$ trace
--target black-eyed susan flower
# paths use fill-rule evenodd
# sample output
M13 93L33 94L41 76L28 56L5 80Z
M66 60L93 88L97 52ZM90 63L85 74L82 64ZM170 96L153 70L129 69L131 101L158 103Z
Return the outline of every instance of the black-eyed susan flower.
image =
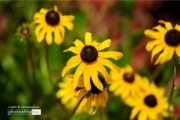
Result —
M46 42L50 45L52 43L53 37L56 44L60 44L62 43L64 39L65 31L64 26L71 30L73 29L73 25L72 21L74 20L74 16L70 15L61 15L63 14L59 12L57 6L54 6L54 9L50 9L50 10L42 8L38 14L37 12L34 16L34 22L38 24L38 25L35 30L35 33L37 37L37 41L40 42L45 38Z
M82 111L86 112L90 114L95 114L99 106L104 107L106 107L106 103L108 99L108 93L106 89L106 84L104 78L102 76L98 75L98 78L100 82L101 82L103 86L103 90L102 91L97 88L94 84L91 78L90 79L91 88L90 91L87 91L84 86L83 88L84 82L83 77L80 77L78 82L77 91L75 96L80 99L83 98L81 105L81 107Z
M62 104L68 109L70 110L74 109L77 104L79 101L79 100L76 96L75 98L75 94L78 89L79 88L74 89L72 85L73 79L74 76L70 74L66 75L63 81L58 84L60 89L58 90L56 94L56 98L61 99ZM77 114L82 112L82 108L81 105L83 104L81 104L76 111Z
M126 104L127 104L132 107L133 107L132 112L131 110L130 120L133 120L137 114L138 116L138 120L162 120L163 116L165 117L169 116L168 109L168 102L163 98L164 92L165 91L161 88L158 88L154 86L149 86L148 83L143 85L146 86L146 90L145 88L141 93L136 99L131 99L133 98L129 97L126 99Z
M151 51L152 49L152 56L151 60L152 62L153 58L156 54L161 52L160 56L158 58L155 63L156 64L160 63L161 64L162 64L167 61L171 59L175 51L180 58L180 25L176 24L176 26L174 27L172 27L171 23L160 20L159 23L166 25L164 26L166 27L161 27L163 26L159 25L153 28L153 30L147 30L145 31L145 35L153 39L155 39L154 40L147 43L146 48L147 51Z
M141 77L136 73L134 72L132 67L129 65L125 66L127 67L121 68L121 71L119 73L115 73L111 72L111 75L114 81L110 84L109 89L111 91L117 96L121 96L122 99L124 99L130 96L134 97L138 95L140 93L143 86L143 80L141 79L146 79Z
M119 59L123 56L122 53L114 51L102 52L100 51L110 46L111 45L111 41L112 40L108 39L101 43L98 43L94 40L93 42L92 39L91 33L87 32L85 34L85 45L79 40L78 39L74 42L75 46L65 50L64 52L70 51L76 54L76 55L69 59L66 64L62 72L62 76L63 76L72 68L78 66L75 72L75 74L73 84L74 88L78 87L77 86L80 75L83 74L84 78L84 85L87 91L91 90L91 85L90 78L92 78L92 81L97 88L102 91L103 89L103 85L100 81L98 77L98 73L101 73L108 82L112 82L112 79L104 67L105 66L106 66L112 70L118 72L119 70L119 68L111 62L105 58L108 58Z

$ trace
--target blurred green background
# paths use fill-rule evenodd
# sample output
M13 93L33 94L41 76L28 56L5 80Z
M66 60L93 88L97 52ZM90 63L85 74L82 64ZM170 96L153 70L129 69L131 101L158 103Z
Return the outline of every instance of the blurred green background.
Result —
M167 90L166 94L169 95L171 86L171 82L174 72L174 65L172 61L168 62L163 65L153 65L150 60L151 54L145 50L145 46L149 38L144 37L144 30L156 26L159 19L170 21L174 25L178 23L180 24L180 1L160 1L150 0L146 1L140 0L135 1L131 0L125 1L111 0L83 0L45 1L0 1L0 120L66 120L73 110L67 110L55 96L58 89L58 83L62 80L61 73L62 69L65 65L66 61L74 54L70 53L63 53L63 50L71 46L73 41L78 38L83 41L85 32L87 31L91 32L94 39L101 42L108 38L112 39L112 46L108 49L121 51L124 55L122 59L117 61L112 61L120 67L122 67L128 64L132 65L136 72L143 76L145 76L155 83L158 86L163 87ZM73 32L66 29L65 41L60 45L53 44L48 47L45 42L37 43L35 36L32 36L29 44L25 41L20 41L20 36L17 36L17 29L24 23L29 23L33 22L34 14L42 8L50 9L54 7L54 4L58 6L59 11L66 15L71 15L75 16ZM106 108L101 109L103 112L98 111L95 115L91 116L84 114L75 115L71 120L128 120L131 110L131 108L123 104L118 97L113 96L110 92ZM7 115L8 106L19 106L39 106L41 110L41 116L23 115ZM180 74L179 65L177 65L177 84L173 99L174 111L175 116L167 119L168 120L180 120ZM49 76L53 83L53 88L49 80ZM49 71L47 65L47 61L49 65ZM176 61L180 60L178 57Z

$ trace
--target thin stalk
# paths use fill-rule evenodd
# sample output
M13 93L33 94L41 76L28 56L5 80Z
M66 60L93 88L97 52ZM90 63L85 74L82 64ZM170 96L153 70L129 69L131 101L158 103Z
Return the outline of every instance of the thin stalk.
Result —
M51 84L53 88L53 82L51 78L51 73L50 68L49 61L48 57L49 59L48 55L49 47L46 43L45 57L47 68L48 75L49 79L49 81Z
M75 107L68 120L70 120L75 113L83 99L88 95L86 93L79 101Z
M31 47L31 43L28 39L27 42L27 50L29 57L31 67L33 80L34 88L34 94L36 99L38 97L38 93L37 89L38 85L37 84L36 75L34 61L33 52Z
M173 96L176 85L176 61L175 56L173 56L174 66L174 73L173 77L171 90L168 102L169 102L168 111L170 111L170 108Z

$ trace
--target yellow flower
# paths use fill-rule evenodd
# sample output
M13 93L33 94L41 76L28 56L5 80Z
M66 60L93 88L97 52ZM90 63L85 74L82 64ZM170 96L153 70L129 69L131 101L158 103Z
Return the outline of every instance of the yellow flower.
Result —
M101 43L97 43L94 39L94 41L92 41L91 33L87 32L86 31L85 38L85 45L79 40L78 39L74 42L75 46L76 47L70 47L70 48L65 50L64 52L70 51L76 54L76 55L69 59L66 64L62 72L62 77L72 68L78 66L75 72L74 77L73 84L74 88L76 88L78 83L78 79L82 73L84 76L84 84L87 91L88 89L88 92L91 88L90 79L91 76L92 80L92 81L98 89L102 91L103 90L103 86L99 79L98 78L98 72L100 72L109 83L110 81L111 83L112 79L104 67L105 66L106 66L112 70L117 72L119 71L118 67L108 60L106 58L120 59L123 56L122 53L113 51L103 52L99 52L102 50L110 46L111 45L111 41L112 40L108 39Z
M61 15L63 14L59 12L57 6L54 6L54 9L50 9L50 10L42 8L39 13L36 13L34 17L34 22L37 23L38 23L38 25L35 30L35 33L37 37L37 41L40 42L45 38L48 45L49 43L49 46L52 42L53 38L54 35L54 40L57 45L58 43L58 45L62 43L64 39L65 31L64 26L71 30L73 29L73 25L72 21L74 20L74 16L68 15Z
M161 52L161 53L156 62L154 63L157 64L159 63L162 64L167 61L171 59L175 51L180 58L180 27L177 23L175 27L172 27L171 23L160 20L159 23L164 24L165 26L165 28L160 25L157 26L152 29L154 30L147 30L145 31L145 35L153 39L155 39L154 40L147 43L146 48L147 51L151 51L152 49L152 56L151 61L156 54Z
M56 98L60 98L63 105L65 105L66 108L70 110L74 109L77 104L79 100L77 97L74 97L76 92L76 88L75 90L72 86L73 75L66 75L63 81L59 83L59 85L60 89L58 90L56 94ZM82 107L79 106L77 110L76 111L77 114L82 112Z
M162 120L164 115L165 117L169 116L169 113L167 112L168 108L168 102L163 98L164 92L164 90L160 88L158 88L154 86L149 86L149 84L147 81L146 84L143 85L146 86L146 90L145 88L144 91L142 91L140 95L136 97L136 99L129 97L126 100L126 104L132 107L133 107L130 117L131 120L137 115L138 115L138 120Z
M124 99L130 96L133 97L137 96L141 91L141 90L143 87L143 83L145 78L141 78L138 74L134 72L131 66L127 65L125 68L121 68L121 71L118 73L112 73L111 75L114 81L110 84L109 89L111 91L117 96L121 95L121 98Z
M77 89L78 89L75 96L80 99L83 98L81 105L80 103L80 108L81 110L90 114L95 114L99 106L104 107L106 107L106 103L108 99L108 93L106 89L106 84L104 78L99 75L98 76L99 81L103 84L103 91L99 90L93 83L91 77L90 79L90 83L92 87L91 87L90 91L87 91L84 87L84 81L83 79L85 78L81 77L79 79Z

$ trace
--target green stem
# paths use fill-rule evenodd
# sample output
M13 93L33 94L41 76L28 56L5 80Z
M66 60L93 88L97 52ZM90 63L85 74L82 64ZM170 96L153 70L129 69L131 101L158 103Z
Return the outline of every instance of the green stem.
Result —
M45 57L47 68L47 69L49 80L52 86L53 86L53 80L52 82L51 75L50 68L48 56L49 47L46 43Z
M170 108L173 96L176 85L176 80L175 82L176 78L176 61L175 56L173 56L174 66L174 72L173 77L171 90L168 102L169 102L168 111L170 111Z
M153 73L151 82L154 81L155 81L155 80L158 76L162 70L163 68L163 66L162 65L158 65L154 72Z
M29 56L30 63L32 72L34 87L34 94L36 99L38 97L38 93L37 89L38 85L37 84L36 75L34 62L33 51L32 53L31 43L28 38L27 41L27 49Z
M75 113L83 99L88 95L86 93L79 101L75 107L68 120L70 120Z

